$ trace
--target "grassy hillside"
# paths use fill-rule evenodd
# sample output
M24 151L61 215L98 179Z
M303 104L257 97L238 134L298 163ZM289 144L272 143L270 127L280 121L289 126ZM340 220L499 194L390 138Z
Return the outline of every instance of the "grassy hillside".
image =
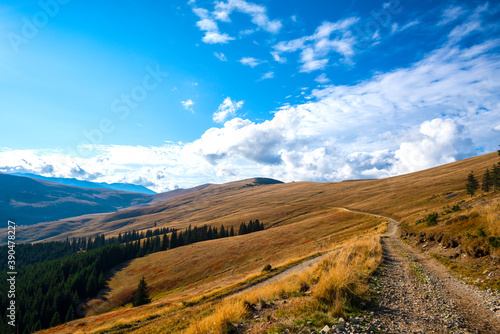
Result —
M126 192L107 189L93 189L74 187L47 181L0 173L0 215L5 219L10 219L20 225L30 225L42 222L53 221L58 219L86 214L108 212L113 212L123 208L149 202L151 196L143 194Z
M318 252L341 246L342 242L350 242L361 234L376 235L383 220L371 216L343 211L339 207L390 216L403 222L403 227L416 237L423 233L430 241L429 232L446 231L451 239L459 237L461 233L472 240L489 243L490 237L500 237L500 231L497 227L499 208L497 194L477 195L471 200L465 191L465 181L471 169L478 175L498 160L497 152L419 172L381 180L367 180L320 184L308 182L281 184L260 184L254 180L246 180L202 189L150 207L131 210L92 219L83 223L75 220L70 227L75 230L56 237L65 239L66 235L102 232L115 234L123 230L151 228L156 221L158 227L186 228L189 224L198 225L207 224L231 226L256 218L265 223L267 230L251 234L220 240L213 240L150 255L125 264L109 275L109 290L101 298L87 303L87 313L92 314L113 311L76 321L45 332L50 333L163 333L187 330L200 333L209 328L221 333L230 320L244 318L249 311L241 308L245 301L220 298L267 275L260 272L265 263L280 268ZM154 304L130 309L129 301L135 286L142 275L151 284ZM475 258L464 242L453 248L455 254L460 248L472 265L469 269L463 264L450 262L448 257L440 259L466 274L488 275L476 261L484 261L485 257ZM370 241L364 254L373 254L363 260L370 264L357 267L354 277L363 277L372 270L378 255L370 250L378 248ZM429 226L418 222L435 211L440 217L438 224ZM294 314L298 320L311 308L301 309L308 302L281 314ZM311 281L313 297L319 294L322 274ZM497 273L498 267L492 254L488 258L489 268ZM460 210L448 213L451 207L460 205ZM442 241L436 248L449 249ZM212 311L218 308L226 310L219 314ZM300 293L295 297L310 298ZM287 293L297 294L294 288ZM212 323L219 324L212 328Z
M329 183L298 182L282 184L263 184L250 179L221 185L215 185L150 206L142 208L126 210L103 216L64 220L48 224L42 224L20 232L25 240L63 240L74 235L81 236L92 236L98 233L113 235L134 229L143 230L154 227L155 223L160 227L186 228L189 224L196 225L211 224L215 226L223 225L236 227L243 221L258 219L266 224L266 228L293 223L314 217L333 207L345 207L351 209L385 215L397 219L402 219L447 206L467 198L464 185L469 171L474 170L479 174L498 160L496 152L423 171L379 180L364 180Z
M199 243L149 255L125 264L109 274L109 290L103 293L101 298L88 302L84 308L89 315L114 310L111 312L87 317L43 332L48 333L93 333L106 332L113 328L128 334L138 319L155 320L150 325L154 332L175 333L188 328L200 308L206 311L223 296L229 295L268 276L262 269L266 264L270 264L278 272L292 264L336 247L346 241L370 233L376 227L384 223L382 219L336 209L325 212L321 217L246 235ZM139 280L143 275L151 288L153 304L131 309L130 300ZM190 320L179 321L183 318Z

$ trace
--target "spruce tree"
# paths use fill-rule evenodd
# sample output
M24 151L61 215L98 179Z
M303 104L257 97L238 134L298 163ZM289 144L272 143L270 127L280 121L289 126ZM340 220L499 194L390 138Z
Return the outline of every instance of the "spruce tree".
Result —
M486 192L489 192L492 186L493 186L493 182L489 169L486 169L485 173L483 174L482 183L481 189Z
M472 170L468 177L468 180L466 186L467 194L470 194L472 198L479 187L479 184L474 175Z
M492 169L491 176L493 187L493 189L496 193L496 191L500 186L500 166L496 164L494 164Z
M225 229L223 225L222 224L219 232L219 238L223 238L226 237L226 233Z
M53 316L50 323L50 327L54 327L60 325L61 323L61 319L60 314L56 311Z
M167 250L169 246L169 240L166 232L163 236L161 248L162 251Z
M65 318L65 322L69 322L75 319L75 313L72 305L68 308L67 314Z
M177 234L178 233L174 230L172 233L170 243L170 248L172 249L178 247Z
M142 277L139 283L134 297L133 304L134 307L150 303L151 301L148 290L147 284L144 277Z

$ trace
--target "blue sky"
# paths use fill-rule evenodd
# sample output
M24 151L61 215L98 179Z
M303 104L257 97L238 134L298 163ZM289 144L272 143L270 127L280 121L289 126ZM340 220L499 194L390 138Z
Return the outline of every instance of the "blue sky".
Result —
M383 177L415 171L492 151L500 144L500 25L500 5L496 2L470 1L332 1L194 0L97 2L93 1L44 0L40 1L1 1L0 13L0 171L32 172L48 176L75 177L92 181L138 183L159 191L211 182L223 182L255 176L267 176L285 180L337 181L342 179Z

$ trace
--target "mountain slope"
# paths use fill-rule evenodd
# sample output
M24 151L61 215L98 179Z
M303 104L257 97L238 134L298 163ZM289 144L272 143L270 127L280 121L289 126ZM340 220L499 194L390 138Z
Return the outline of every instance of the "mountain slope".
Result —
M30 225L42 222L51 221L84 214L110 212L135 205L147 203L151 200L151 195L119 191L108 189L93 189L74 187L47 181L0 173L0 215L6 219L14 220L18 225Z
M257 218L266 224L266 230L251 234L199 243L149 255L123 264L108 274L109 289L102 297L85 304L93 314L101 314L46 331L52 333L74 333L77 329L89 333L123 329L130 333L179 333L190 321L196 323L220 307L216 299L219 293L229 292L247 279L261 275L261 269L266 262L277 268L284 261L290 261L339 244L343 240L363 238L374 226L383 227L383 219L355 211L371 212L413 222L421 215L443 210L465 200L465 204L479 206L482 202L490 200L495 194L478 195L471 201L465 191L466 175L473 169L477 176L498 160L496 152L419 172L381 180L364 180L352 182L326 183L299 182L284 184L260 184L254 180L245 180L222 185L215 185L146 208L132 209L88 220L84 224L74 219L69 227L75 231L60 235L53 239L62 239L72 234L81 235L103 231L111 235L120 231L151 228L155 222L159 226L182 228L192 225L208 224L217 226L223 223L225 227L236 226L242 221ZM128 301L142 275L151 285L155 303L143 307L129 308ZM292 304L293 311L297 312L294 302L290 296L279 292L284 305ZM267 319L279 319L280 315L276 313ZM225 324L228 318L220 318L218 323ZM348 207L352 213L338 208ZM47 231L37 230L42 235ZM231 319L230 323L240 323ZM313 294L316 288L311 288Z
M97 189L110 189L119 191L123 191L139 193L152 195L157 193L143 186L139 185L124 183L111 183L111 184L103 182L98 183L94 182L80 180L72 178L64 178L46 177L35 174L29 173L11 173L11 175L21 176L58 183L66 185L84 188Z
M497 162L497 152L414 173L378 180L364 180L329 183L300 182L267 184L256 179L209 186L197 191L174 198L167 201L146 207L123 210L119 212L90 219L73 219L35 226L22 232L24 240L63 240L67 237L78 236L92 236L98 233L113 235L133 230L146 230L157 226L183 229L190 225L210 224L217 227L221 225L238 227L241 222L257 218L266 224L266 227L289 224L319 215L323 211L333 207L345 207L356 210L380 214L400 219L414 215L426 210L443 207L467 197L465 190L465 181L470 170L476 170L478 176L488 167ZM448 197L454 193L456 197Z

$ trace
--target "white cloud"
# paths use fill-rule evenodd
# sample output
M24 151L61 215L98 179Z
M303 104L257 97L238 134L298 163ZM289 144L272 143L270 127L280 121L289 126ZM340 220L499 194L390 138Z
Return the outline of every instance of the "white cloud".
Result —
M438 25L444 25L449 23L457 19L461 16L466 12L461 6L451 6L444 10L441 16L441 20L438 23Z
M356 40L349 28L360 20L358 18L352 17L334 22L325 21L318 27L313 35L307 36L292 40L280 42L274 46L276 54L279 57L281 53L290 52L294 52L301 50L300 62L302 63L301 72L311 72L322 69L326 67L330 59L328 55L333 52L341 56L343 60L349 62L354 53L354 47Z
M205 8L197 7L194 1L189 1L188 4L192 6L192 10L200 19L196 24L200 30L205 32L202 42L209 44L223 44L235 39L226 33L221 33L217 21L231 23L230 17L231 13L235 11L249 15L252 22L259 28L274 34L278 33L282 27L281 21L277 20L270 20L268 16L266 7L242 0L229 0L225 1L215 2L214 10L210 11ZM240 32L240 36L252 34L256 30L252 29Z
M229 97L227 97L219 106L217 110L213 115L213 120L218 123L221 123L225 121L228 117L233 116L235 115L238 110L242 108L244 101L237 101L239 102L234 101Z
M195 103L190 99L188 99L184 101L181 101L181 103L185 109L189 111L194 112L193 108L192 108Z
M271 52L271 56L272 55L274 60L277 62L282 63L286 63L286 58L280 56L278 52Z
M206 32L205 36L202 39L202 41L208 44L224 44L231 40L235 39L226 34L222 34L218 32Z
M68 159L66 152L0 149L0 171L29 171L54 176L75 176L100 182L139 182L143 184L154 184L153 190L173 189L176 185L184 187L209 182L223 182L260 175L288 181L295 180L330 181L367 177L383 177L417 170L475 155L477 150L493 151L497 149L500 113L500 57L492 52L500 47L500 38L465 48L452 44L447 44L411 66L376 75L355 85L341 86L329 85L312 91L310 102L298 105L284 105L274 112L270 120L259 122L234 117L243 103L226 98L214 115L214 120L221 123L228 119L223 125L209 129L198 139L189 143L167 143L159 147L127 146L95 146L92 157Z
M481 19L481 14L488 9L488 3L483 4L485 5L478 6L465 22L457 26L450 32L448 36L450 43L456 43L474 32L483 30Z
M401 32L409 28L417 25L420 24L420 20L416 19L406 24L401 27L399 27L398 23L393 23L391 27L391 33Z
M257 66L263 62L255 58L251 57L244 57L239 60L239 61L241 64L249 66L253 68Z
M215 8L214 14L217 19L225 22L229 22L229 15L235 10L240 12L251 16L251 21L259 27L269 32L274 33L278 33L282 27L281 21L277 20L270 20L267 15L267 11L266 7L242 0L229 0L226 2L217 2Z
M396 174L412 172L435 166L453 162L461 158L472 156L474 153L472 141L464 131L464 127L460 125L453 119L448 119L437 118L432 120L423 122L420 126L419 132L409 141L405 141L400 144L400 148L395 153L395 157L397 162L394 166Z
M327 78L325 73L322 73L322 74L316 77L315 80L317 82L321 84L325 84L331 81Z
M234 38L224 33L220 33L218 26L214 19L212 19L209 11L205 9L197 7L193 7L193 11L200 19L196 24L200 30L205 31L205 35L202 39L203 42L209 44L224 44L231 40L234 40Z
M274 72L270 71L271 72L268 72L262 75L263 76L259 79L261 80L270 79L274 78Z
M228 60L226 56L222 53L216 52L214 52L214 56L220 60L220 61L227 62Z

